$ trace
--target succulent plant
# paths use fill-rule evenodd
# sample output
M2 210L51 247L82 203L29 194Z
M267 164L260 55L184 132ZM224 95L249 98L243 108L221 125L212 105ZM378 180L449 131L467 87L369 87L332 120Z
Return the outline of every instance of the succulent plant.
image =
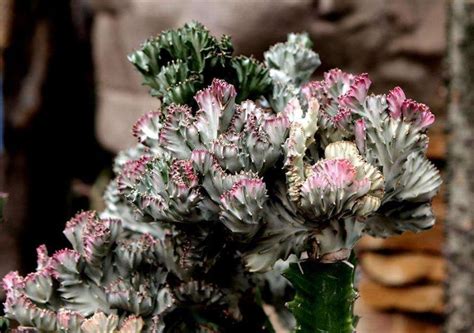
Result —
M408 99L399 87L384 95L368 95L370 80L366 74L354 75L335 69L325 73L322 81L309 81L320 61L307 36L291 34L286 43L278 44L265 53L265 64L241 57L232 59L230 39L216 40L200 24L194 23L177 30L166 31L129 57L144 76L144 81L163 102L162 109L143 115L132 129L138 145L119 154L114 167L117 176L105 192L106 210L100 214L84 211L67 223L64 233L73 247L48 256L44 247L38 248L38 270L23 278L14 272L3 278L7 297L5 313L23 327L47 331L82 332L209 332L272 331L261 308L261 291L268 287L276 295L286 286L272 275L285 259L296 261L285 273L297 291L290 308L297 318L297 332L314 332L339 328L341 333L351 331L354 322L351 312L354 295L352 285L353 267L348 261L354 245L364 233L384 237L408 230L417 231L429 228L434 222L430 201L441 183L438 171L425 157L427 143L426 129L435 120L427 106ZM340 326L334 323L334 317L313 312L331 311L330 306L339 308ZM336 282L327 279L337 274ZM323 290L335 290L330 296Z
M143 44L141 49L131 54L129 59L143 76L143 83L149 87L152 95L160 98L165 105L176 104L192 104L195 93L208 85L215 78L225 79L236 86L239 92L236 100L240 101L250 98L257 98L268 91L271 86L271 81L266 67L255 59L251 57L242 56L232 57L233 47L229 36L224 36L219 40L215 37L201 24L197 22L191 22L178 29L165 31L158 36L148 40Z

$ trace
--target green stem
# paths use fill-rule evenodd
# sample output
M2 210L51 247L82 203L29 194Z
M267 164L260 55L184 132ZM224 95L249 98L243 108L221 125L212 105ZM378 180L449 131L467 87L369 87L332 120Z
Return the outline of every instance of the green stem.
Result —
M357 320L353 313L353 305L356 297L356 293L353 287L354 269L349 263L344 262L340 262L329 264L325 264L312 261L306 261L299 265L294 263L285 271L284 275L292 284L295 290L295 298L287 305L297 321L295 333L350 333L354 332L355 325Z

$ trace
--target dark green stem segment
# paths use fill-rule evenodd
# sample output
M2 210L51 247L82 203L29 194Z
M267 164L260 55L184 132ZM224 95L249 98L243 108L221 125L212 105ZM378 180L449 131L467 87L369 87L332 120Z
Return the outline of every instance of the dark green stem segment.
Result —
M297 322L295 332L300 333L350 333L354 332L356 322L356 318L353 314L353 305L356 298L356 292L353 287L354 275L354 268L346 262L339 262L327 264L311 261L307 261L299 264L294 263L285 271L284 275L292 284L295 290L295 296L293 300L288 303L288 307L295 317Z

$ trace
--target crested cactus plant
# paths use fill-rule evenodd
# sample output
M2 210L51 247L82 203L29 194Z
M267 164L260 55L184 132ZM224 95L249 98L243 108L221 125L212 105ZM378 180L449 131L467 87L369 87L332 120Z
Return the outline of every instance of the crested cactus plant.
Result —
M250 57L240 56L232 57L233 47L229 36L223 36L220 40L215 37L201 24L197 22L191 22L178 29L165 31L158 36L145 41L141 49L131 54L129 59L143 76L144 84L148 86L152 95L160 98L165 105L176 104L193 104L196 92L209 85L214 78L221 78L235 85L239 92L237 99L239 101L256 98L265 93L271 88L271 80L269 76L267 67Z
M349 257L356 242L364 234L385 237L407 231L420 231L431 227L435 221L430 202L441 182L438 170L424 157L428 142L426 131L435 118L426 105L409 100L398 86L386 95L369 95L370 80L366 74L354 75L335 69L326 73L321 81L309 81L320 62L306 34L291 34L286 42L275 45L264 54L265 63L243 57L231 57L232 46L227 36L218 41L199 23L191 23L180 29L168 31L147 42L128 58L143 75L145 83L162 102L162 108L142 116L132 129L138 145L118 155L114 168L117 175L105 193L106 210L100 213L82 212L67 223L64 233L73 246L49 256L43 246L38 248L38 270L22 278L15 271L4 278L6 316L20 324L20 330L75 332L239 332L246 329L252 332L272 332L261 306L261 289L269 285L273 292L283 284L271 275L286 260L292 261L285 273L295 291L295 299L288 305L296 318L296 332L351 332L356 324L352 313L354 268Z

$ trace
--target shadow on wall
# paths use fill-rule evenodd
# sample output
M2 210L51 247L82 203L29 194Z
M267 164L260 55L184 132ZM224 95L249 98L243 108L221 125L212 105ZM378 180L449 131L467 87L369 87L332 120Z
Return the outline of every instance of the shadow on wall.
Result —
M92 66L90 36L91 16L85 11L79 26L71 14L69 1L65 1L52 5L47 1L14 2L12 6L10 33L4 55L5 139L5 154L2 158L4 166L4 182L3 191L10 193L10 199L6 211L7 223L2 226L0 253L2 275L12 269L19 269L24 272L32 270L37 264L33 261L36 247L46 242L52 251L64 246L65 242L62 233L64 223L75 211L88 208L88 199L71 191L71 183L75 178L87 183L92 183L101 169L111 161L99 147L94 136L95 88Z

